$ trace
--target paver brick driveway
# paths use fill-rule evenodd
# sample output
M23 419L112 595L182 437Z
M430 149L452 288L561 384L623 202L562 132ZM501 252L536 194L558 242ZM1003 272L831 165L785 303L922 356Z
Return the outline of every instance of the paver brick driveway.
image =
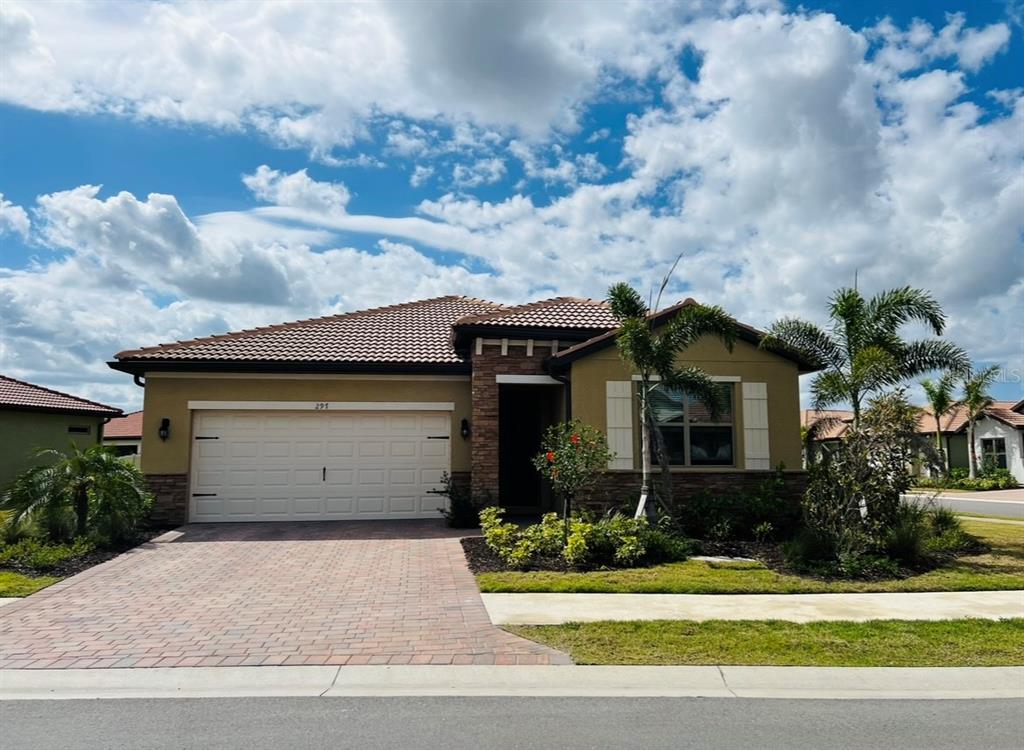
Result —
M491 625L457 539L464 534L432 521L341 522L190 525L0 610L0 668L58 668L304 664L534 664L569 663L566 655L507 633Z

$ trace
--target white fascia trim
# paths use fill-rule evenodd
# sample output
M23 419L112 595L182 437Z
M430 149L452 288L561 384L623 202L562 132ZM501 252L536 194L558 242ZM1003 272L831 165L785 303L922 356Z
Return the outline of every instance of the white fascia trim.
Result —
M189 410L252 410L321 411L455 411L455 402L380 402L300 401L188 401Z
M714 382L741 382L741 377L732 375L713 375L709 378ZM642 376L633 374L632 379L634 381L640 381ZM652 375L649 380L657 381L661 380L660 376Z
M517 384L540 385L563 385L560 381L548 375L529 375L507 374L498 374L495 381L500 384Z

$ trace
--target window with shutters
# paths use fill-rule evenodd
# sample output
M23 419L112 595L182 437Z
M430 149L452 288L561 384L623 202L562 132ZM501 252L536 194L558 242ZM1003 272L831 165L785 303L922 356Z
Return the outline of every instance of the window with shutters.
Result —
M696 397L679 390L659 387L655 388L651 395L651 406L663 438L670 466L731 466L735 464L734 451L734 429L733 384L722 383L718 385L723 392L725 406L713 420L709 407Z

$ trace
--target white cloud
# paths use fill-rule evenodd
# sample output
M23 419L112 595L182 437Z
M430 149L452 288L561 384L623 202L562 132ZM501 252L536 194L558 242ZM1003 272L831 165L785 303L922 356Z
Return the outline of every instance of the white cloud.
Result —
M502 179L506 173L506 167L503 159L495 157L476 161L471 165L457 164L453 169L452 178L456 186L463 187L476 187L482 185L492 184Z
M947 14L947 24L937 32L926 22L917 19L906 29L899 28L888 17L867 32L868 37L880 39L884 45L875 58L880 65L899 73L916 69L938 59L955 58L959 66L966 71L975 72L1006 48L1011 35L1010 27L1005 23L996 23L980 28L966 28L966 16L962 13Z
M30 231L31 225L27 212L20 206L5 199L3 193L0 193L0 238L7 232L20 235L23 239L27 239Z
M340 182L334 183L322 182L311 179L304 169L288 175L262 164L254 173L243 176L243 182L256 198L262 201L283 206L323 212L329 214L344 214L351 195L346 186Z
M434 168L432 167L419 164L415 166L413 173L410 177L409 183L413 187L420 187L426 183L434 173Z
M286 2L251 3L239 0L209 4L71 2L20 4L9 1L0 6L0 32L6 54L2 100L34 109L82 111L201 124L226 129L254 128L282 145L308 148L319 159L332 164L336 147L346 148L367 135L366 121L379 114L513 130L530 138L544 138L552 129L575 130L579 103L599 90L609 74L642 78L670 62L678 46L675 21L701 11L700 5L625 3L568 4L551 0L527 3L399 3L382 0L340 7L332 3ZM396 135L391 144L396 151L412 155L418 147L412 135Z
M512 302L559 293L601 296L609 284L622 278L646 289L680 251L685 253L670 294L721 303L741 319L760 326L786 313L821 319L828 294L855 278L867 294L904 283L931 289L950 313L950 336L981 358L1023 368L1019 320L1024 319L1022 128L1024 105L1021 90L998 91L987 110L962 98L970 83L965 71L999 47L952 20L945 55L962 68L921 69L923 56L944 37L923 25L859 33L829 15L768 12L675 24L674 39L691 44L703 63L695 80L627 50L622 64L641 70L660 65L658 106L636 107L624 144L623 178L599 184L585 184L609 176L595 156L524 138L505 139L484 127L421 128L432 151L458 160L457 187L486 184L506 167L499 154L519 159L528 177L565 186L564 195L551 200L510 192L501 200L486 202L457 192L426 197L411 216L363 214L345 186L262 166L244 179L264 207L189 218L171 195L119 193L103 199L97 187L84 186L38 198L30 237L61 252L26 269L0 270L0 320L4 321L0 367L56 384L81 371L85 396L132 391L99 363L123 347L455 291ZM412 178L424 187L437 163L418 157ZM873 47L867 36L881 33L889 40ZM357 5L370 32L373 13ZM418 130L404 127L391 131L415 138ZM340 233L356 247L337 247Z

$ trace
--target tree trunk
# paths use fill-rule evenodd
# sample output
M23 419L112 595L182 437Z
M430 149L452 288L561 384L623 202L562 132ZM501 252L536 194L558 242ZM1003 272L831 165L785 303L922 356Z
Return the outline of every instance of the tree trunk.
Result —
M81 486L76 491L75 495L74 508L76 516L76 537L84 537L87 531L88 511L88 495L86 486Z
M943 476L948 475L948 467L944 451L942 445L942 436L939 416L936 413L935 417L936 429L936 444L939 466Z
M970 419L968 425L969 455L969 478L974 480L977 476L977 458L975 442L975 420Z
M634 517L638 519L645 516L650 492L650 479L652 471L651 455L650 434L647 411L646 382L641 382L640 386L642 390L640 401L641 416L640 420L641 432L642 480L639 500Z

